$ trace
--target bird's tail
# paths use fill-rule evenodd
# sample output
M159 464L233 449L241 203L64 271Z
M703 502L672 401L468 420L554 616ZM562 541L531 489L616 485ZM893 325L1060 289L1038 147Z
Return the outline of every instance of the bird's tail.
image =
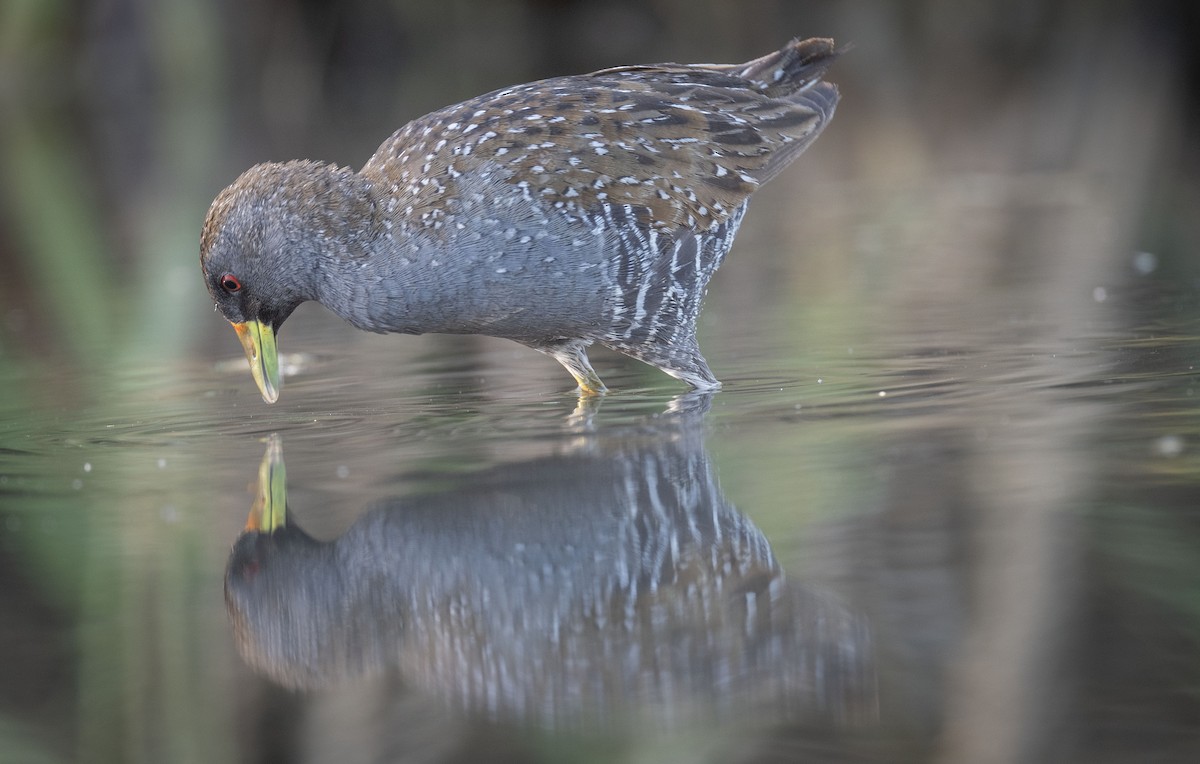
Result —
M737 75L755 84L759 90L772 97L781 98L806 90L819 81L825 72L843 50L836 47L833 39L823 38L800 39L796 38L779 50L732 68Z

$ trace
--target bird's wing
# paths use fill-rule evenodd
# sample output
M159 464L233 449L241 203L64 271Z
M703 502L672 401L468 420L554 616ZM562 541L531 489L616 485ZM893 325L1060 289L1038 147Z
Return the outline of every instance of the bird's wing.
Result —
M832 116L839 96L836 87L819 79L836 54L831 40L796 41L768 56L738 65L665 65L620 67L584 75L556 78L499 90L432 113L409 123L384 142L361 172L384 187L409 221L436 219L454 199L460 176L496 173L536 201L576 214L592 213L609 204L637 207L642 223L670 230L681 228L706 230L728 219L757 187L776 175L814 140Z

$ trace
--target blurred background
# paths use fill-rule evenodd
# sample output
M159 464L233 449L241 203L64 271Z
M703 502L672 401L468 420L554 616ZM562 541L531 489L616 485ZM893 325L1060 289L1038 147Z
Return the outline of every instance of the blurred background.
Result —
M359 167L389 133L417 115L503 85L628 62L745 60L777 47L791 36L832 36L855 47L836 70L845 93L837 128L771 196L805 193L800 226L816 214L856 216L872 228L840 227L857 249L828 255L830 269L870 266L888 283L921 282L924 269L987 269L981 258L963 258L940 244L973 222L972 208L993 195L1008 195L1013 206L1082 192L1126 195L1107 225L1122 226L1171 268L1187 269L1194 259L1172 256L1195 243L1194 188L1197 55L1181 33L1196 16L1192 3L1041 0L948 2L671 2L387 2L87 2L8 0L2 5L3 205L0 209L4 354L29 363L54 357L100 362L114 346L188 356L217 334L214 323L198 318L207 298L196 287L194 251L207 202L245 168L260 161L311 157ZM896 234L918 237L929 245L899 261L885 255ZM1050 268L1042 256L1016 251L996 268ZM934 220L920 212L937 205L958 205ZM861 202L847 210L845 195Z
M1200 426L1196 403L1200 297L1200 54L1188 33L1200 20L1200 6L1186 0L443 0L247 0L0 0L0 761L580 760L1193 761L1200 751ZM572 403L556 363L511 344L468 338L360 336L315 305L302 306L279 339L293 371L279 408L261 406L229 325L213 313L198 271L198 234L211 198L252 163L306 157L359 167L398 126L431 110L504 85L627 63L751 60L797 36L830 36L851 47L829 74L843 94L835 121L795 166L757 194L732 255L714 281L700 330L707 358L728 387L714 406L708 444L729 498L763 529L786 571L833 591L874 624L879 657L879 723L850 731L789 727L730 750L692 739L618 745L448 724L426 748L392 728L399 717L421 728L424 710L336 694L317 703L248 673L234 652L220 593L225 557L243 522L264 434L288 429L291 496L312 509L305 526L335 538L370 500L436 488L457 475L558 448ZM644 396L606 401L593 424L602 430L658 413L677 389L640 367L600 354L600 376Z

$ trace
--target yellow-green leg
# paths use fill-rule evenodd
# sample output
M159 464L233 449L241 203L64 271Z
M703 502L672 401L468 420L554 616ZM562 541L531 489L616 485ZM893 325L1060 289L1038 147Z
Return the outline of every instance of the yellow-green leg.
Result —
M574 340L537 348L555 359L570 372L578 384L581 395L602 395L608 390L592 367L586 353L586 348L589 343L581 340Z

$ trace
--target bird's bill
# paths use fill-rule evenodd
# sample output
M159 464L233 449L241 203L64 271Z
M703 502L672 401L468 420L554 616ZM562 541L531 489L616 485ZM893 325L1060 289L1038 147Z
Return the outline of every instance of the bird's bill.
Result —
M274 433L270 438L259 469L257 494L246 522L245 528L247 532L271 533L282 528L286 521L286 470L283 459L281 441Z
M231 322L245 351L253 377L259 388L264 401L270 404L278 400L282 379L279 368L278 356L273 328L256 320L249 320L241 323Z

